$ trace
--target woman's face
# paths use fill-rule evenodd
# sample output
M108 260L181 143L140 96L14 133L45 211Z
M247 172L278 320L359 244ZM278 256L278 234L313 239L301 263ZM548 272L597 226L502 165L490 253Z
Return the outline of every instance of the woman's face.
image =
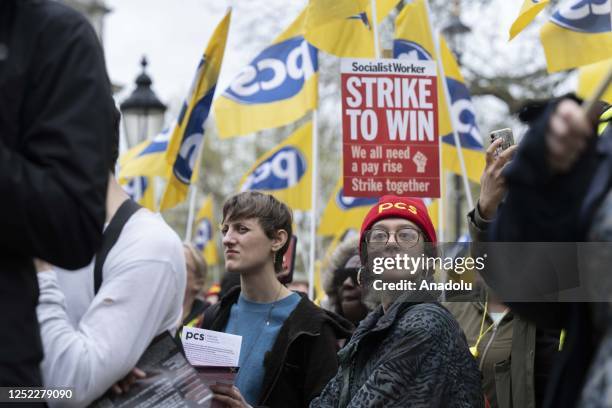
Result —
M337 293L339 305L339 309L342 315L357 326L361 320L367 315L368 311L362 299L362 292L361 288L357 283L353 276L347 276L338 289ZM358 270L361 264L358 255L355 255L346 262L343 268L346 270Z
M239 220L227 221L222 224L222 229L225 264L227 272L234 272L245 273L265 267L267 263L273 264L273 255L272 250L278 246L277 240L270 239L265 233L256 218L248 218Z
M418 226L411 221L400 218L389 218L378 221L371 228L372 231L383 231L389 234L389 239L386 245L384 243L380 244L368 244L368 258L371 260L376 257L395 257L399 254L402 258L405 254L409 257L420 257L424 254L425 246L423 234ZM391 268L393 269L386 269L379 277L388 282L392 282L399 281L403 279L414 279L414 275L407 271L402 269ZM400 244L397 239L398 234L402 234L402 231L414 232L417 236L418 241L413 244Z

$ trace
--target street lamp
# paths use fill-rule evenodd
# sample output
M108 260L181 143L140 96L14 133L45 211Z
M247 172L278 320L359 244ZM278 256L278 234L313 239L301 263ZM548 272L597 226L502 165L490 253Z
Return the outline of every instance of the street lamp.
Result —
M462 22L460 16L460 4L459 0L455 0L453 3L453 8L450 21L442 30L442 32L449 42L450 47L456 55L458 64L461 65L461 59L464 48L466 35L470 33L471 29Z
M120 108L123 115L123 119L128 148L132 147L149 137L153 137L161 131L164 123L164 114L167 108L158 98L151 88L152 81L145 71L148 63L144 55L141 61L142 72L136 79L136 88L129 97L120 104Z
M462 56L465 44L465 36L470 33L471 29L462 22L460 16L460 0L453 0L453 7L450 21L442 30L443 34L448 40L451 50L455 53L458 65L461 66L462 62ZM453 175L453 184L455 192L455 227L456 239L459 240L461 233L461 228L464 218L462 212L462 204L465 198L462 194L462 180L461 175Z

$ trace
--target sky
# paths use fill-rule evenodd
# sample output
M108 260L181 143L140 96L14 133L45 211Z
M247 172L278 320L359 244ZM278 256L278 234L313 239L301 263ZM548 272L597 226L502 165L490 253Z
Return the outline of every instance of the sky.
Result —
M145 54L149 62L147 70L153 81L153 89L161 100L172 105L180 103L187 93L200 58L216 26L223 17L230 4L233 10L229 36L219 83L219 88L223 90L244 65L279 34L297 15L306 4L306 0L291 1L275 0L258 1L248 0L238 1L214 0L106 0L107 5L112 11L106 16L103 37L108 69L113 83L124 86L124 90L117 96L120 102L133 90L135 77L140 73L140 58ZM250 44L240 44L246 37Z
M153 81L153 88L162 102L170 107L166 120L175 117L192 81L196 66L216 26L220 21L230 5L233 11L227 47L217 90L217 94L224 90L241 69L291 23L307 3L305 0L105 0L111 11L106 17L103 36L108 68L113 82L124 87L117 97L119 103L130 94L134 87L134 80L140 72L140 60L143 54L147 56L149 63L147 70ZM545 19L544 15L511 42L507 41L509 28L522 4L522 0L492 0L488 7L479 2L462 1L462 20L472 28L471 39L465 50L465 58L479 58L483 73L492 76L496 73L517 74L529 64L542 64L544 56L538 38L538 29ZM480 124L485 128L507 114L506 106L492 97L487 97L475 101ZM321 88L321 96L326 92Z

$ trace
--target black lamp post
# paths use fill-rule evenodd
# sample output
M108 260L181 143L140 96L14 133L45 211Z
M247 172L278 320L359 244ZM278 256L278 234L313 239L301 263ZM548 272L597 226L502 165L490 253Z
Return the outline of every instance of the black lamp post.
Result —
M442 30L443 35L448 39L449 46L456 56L457 62L461 67L462 59L462 55L464 48L466 35L470 33L471 29L462 22L460 18L460 0L453 1L453 8L450 21ZM453 175L453 183L456 195L455 204L455 223L456 239L460 239L462 221L464 217L462 213L462 203L465 198L462 194L462 175Z
M471 32L471 29L462 22L460 18L460 10L459 1L453 1L453 9L449 23L441 30L447 40L448 38L450 48L456 55L458 64L461 65L461 60L464 44L465 36Z
M120 108L123 115L123 119L128 147L129 149L149 137L153 137L161 131L164 123L164 114L167 108L158 98L151 88L152 81L145 71L148 63L144 55L141 61L142 72L136 79L136 88L129 97L120 104Z

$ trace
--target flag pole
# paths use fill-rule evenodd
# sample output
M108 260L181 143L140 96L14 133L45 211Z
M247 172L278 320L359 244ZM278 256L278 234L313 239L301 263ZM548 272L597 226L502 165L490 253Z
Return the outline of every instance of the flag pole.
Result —
M313 159L312 164L312 180L311 203L311 211L310 234L311 239L310 248L310 256L308 280L309 284L308 289L308 295L311 300L314 300L314 277L315 271L316 249L317 239L316 232L317 210L318 188L318 112L316 106L312 113L312 155Z
M381 58L380 49L379 36L377 24L377 15L376 0L371 0L371 12L372 20L370 23L372 27L374 42L375 58Z
M192 230L195 214L196 197L197 189L194 185L199 179L201 168L201 163L203 158L204 152L204 141L203 139L199 151L198 151L194 167L194 171L190 181L189 190L190 197L189 200L189 205L187 222L185 236L185 241L191 241L192 235Z
M189 189L190 198L189 201L189 206L187 222L185 236L185 241L191 241L192 235L192 230L195 214L196 193L196 189L193 184L190 184Z
M444 69L441 60L438 63L442 78L443 90L445 96L447 108L451 122L453 137L458 155L464 188L469 209L475 208L472 197L463 154L460 139L456 129L457 129L454 116L452 113L450 101L450 95L446 81ZM437 58L440 59L439 44L439 38L437 32L435 35L435 42Z
M610 67L607 73L602 80L598 85L595 91L588 100L583 103L583 108L586 113L587 117L592 117L595 113L593 111L597 103L603 95L612 81L612 67Z
M428 0L425 0L430 28L433 37L439 73L441 77L442 86L451 123L453 135L462 174L462 178L469 209L475 208L474 206L466 170L460 139L456 129L457 129L454 116L452 113L450 95L447 84L443 64L441 59L439 35L438 33L433 31L433 26L431 22L430 8L429 7Z

